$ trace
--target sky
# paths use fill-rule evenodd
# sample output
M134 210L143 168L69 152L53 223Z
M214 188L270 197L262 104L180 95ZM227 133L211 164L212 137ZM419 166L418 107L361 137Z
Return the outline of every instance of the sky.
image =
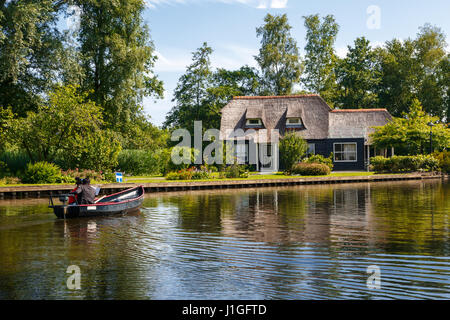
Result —
M145 21L148 25L158 58L154 71L164 83L165 90L164 99L145 98L143 107L153 123L159 126L164 122L166 115L175 104L171 100L179 77L185 72L185 67L191 63L192 53L205 42L214 50L211 59L213 68L237 69L244 65L257 66L254 57L258 52L260 45L256 33L256 28L262 25L264 17L267 13L276 14L287 14L289 22L292 27L291 34L296 40L302 54L305 43L305 32L303 16L317 13L322 17L332 13L340 27L335 46L336 53L340 56L344 56L348 47L357 37L364 36L371 41L372 46L378 46L394 38L405 39L409 37L414 38L420 27L427 23L438 26L448 35L450 30L450 0L430 0L426 1L408 0L312 0L308 1L298 0L146 0L147 7L144 13Z

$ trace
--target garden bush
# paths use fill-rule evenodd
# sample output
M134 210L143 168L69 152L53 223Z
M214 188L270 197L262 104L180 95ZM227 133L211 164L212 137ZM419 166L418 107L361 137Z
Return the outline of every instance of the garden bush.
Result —
M442 152L433 154L434 158L436 158L439 162L439 167L442 172L449 174L450 172L450 151L444 151Z
M166 179L169 180L191 180L193 175L193 169L191 168L187 169L183 169L176 171L169 172L166 176Z
M381 156L374 157L370 159L371 167L372 170L378 173L396 173L405 172L430 171L434 171L438 170L440 164L439 160L434 157L430 155L418 155L416 156L394 156L390 158L386 158Z
M211 172L204 166L203 166L199 169L201 170L195 170L193 171L192 180L197 180L210 179L211 177Z
M234 165L227 166L224 171L220 172L219 178L227 178L229 179L234 178L248 178L249 174L249 173L246 166L245 165L233 164Z
M298 174L304 176L313 176L328 175L332 172L329 166L325 164L317 163L307 163L304 162L300 163L296 163L292 169L292 173L294 174Z
M303 162L308 163L315 163L324 164L326 165L332 170L334 166L333 163L333 155L331 152L331 155L327 158L321 155L312 155L307 158L303 160Z
M279 145L279 149L280 159L283 166L288 173L292 171L293 166L303 157L307 150L308 146L307 142L303 138L299 136L295 133L288 133L281 139Z
M176 171L169 172L166 176L167 181L168 180L198 180L209 179L211 178L211 174L207 169L207 168L203 166L199 169L197 169L193 167L188 169L183 169Z
M6 177L4 176L8 176L10 172L9 173L9 169L7 165L2 161L0 161L0 179Z
M160 174L162 170L161 169L159 153L152 150L123 150L119 153L118 160L118 170L125 173L136 176L143 175L153 175Z
M23 177L22 181L25 183L37 184L40 183L57 183L61 178L61 171L59 167L53 164L46 162L39 162L35 163L29 163L26 168Z
M5 178L0 178L0 185L6 185L17 184L21 184L21 180L19 178L15 177L3 177Z
M16 175L20 174L19 173L24 171L27 165L30 161L30 159L26 152L17 150L13 150L15 151L4 151L0 156L0 161L4 162L7 166L11 174Z

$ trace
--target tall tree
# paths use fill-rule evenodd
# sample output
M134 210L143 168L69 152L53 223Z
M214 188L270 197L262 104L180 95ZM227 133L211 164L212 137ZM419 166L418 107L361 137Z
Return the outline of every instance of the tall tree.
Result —
M380 73L376 67L377 60L375 52L371 47L369 41L363 37L355 39L354 47L348 46L348 53L346 57L338 62L336 72L338 89L335 104L342 108L373 108L378 106L378 98L375 92L376 87L380 80Z
M207 89L209 95L208 100L209 107L205 115L206 121L208 128L219 128L221 116L220 111L234 96L250 96L260 94L260 78L257 70L246 65L236 70L228 70L221 68L213 72L211 87Z
M305 75L303 78L303 83L307 90L321 95L327 102L331 103L334 94L335 86L335 74L334 70L336 65L337 59L334 49L334 45L338 33L339 27L332 15L327 15L321 22L318 14L304 17L304 24L307 30L306 35Z
M444 103L445 116L443 120L445 120L449 125L450 121L450 54L447 54L447 55L441 62L439 66L438 79L439 86L441 87L444 95L443 97Z
M11 106L14 112L22 116L29 110L35 110L42 98L41 94L49 90L58 78L59 71L62 66L58 57L62 56L62 49L61 35L58 31L56 25L59 12L64 5L65 1L45 0L0 0L0 106Z
M416 77L419 73L419 67L414 57L414 42L410 39L403 41L395 39L386 42L384 48L377 48L380 69L382 73L382 77L378 87L377 92L379 99L380 107L386 107L393 116L400 117L403 113L407 112L415 97L416 87Z
M403 41L396 39L386 42L385 47L377 50L380 70L383 76L377 89L380 106L385 107L396 117L408 112L414 99L418 99L427 113L437 116L442 120L446 118L448 107L447 93L448 89L448 83L445 79L445 61L448 57L445 50L446 45L445 36L440 29L427 24L421 27L416 39L407 39Z
M142 16L145 6L145 0L76 0L77 4L81 10L80 27L78 39L84 59L83 64L86 76L84 83L84 90L92 90L91 99L104 108L105 120L110 127L119 130L125 130L126 124L141 114L143 97L154 95L161 98L163 94L162 82L151 73L155 60L154 47L149 34L148 27L144 24Z
M265 24L256 29L257 36L261 38L261 47L259 51L259 55L254 57L262 70L262 79L263 93L270 95L286 95L291 93L294 85L299 82L302 73L303 67L296 41L291 35L290 31L292 27L288 23L287 15L275 16L267 14L264 20Z
M447 106L445 98L448 90L449 83L446 84L441 82L443 69L441 63L448 58L446 50L447 45L446 40L446 36L440 28L427 24L426 23L423 27L419 28L419 32L415 41L416 55L420 69L420 73L418 76L418 85L417 97L421 102L426 112L432 115L437 116L442 120L447 114Z
M192 64L187 67L186 72L179 78L177 86L174 92L174 96L173 101L177 103L168 114L164 123L164 127L180 127L193 131L193 124L196 120L200 121L205 114L205 111L208 107L209 98L207 89L211 87L212 75L210 57L213 51L206 42L192 54Z

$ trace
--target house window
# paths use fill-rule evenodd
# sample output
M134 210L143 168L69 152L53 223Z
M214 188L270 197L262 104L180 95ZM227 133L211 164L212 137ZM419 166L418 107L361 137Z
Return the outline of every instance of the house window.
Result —
M246 125L253 126L261 126L262 124L261 119L247 119Z
M357 160L357 143L334 143L334 161L337 162L356 162Z
M236 146L236 156L238 164L243 164L247 163L248 159L248 144L238 143Z
M301 119L299 118L287 118L287 125L301 125L302 123Z
M315 144L313 143L308 143L308 148L307 153L308 157L310 155L315 155Z

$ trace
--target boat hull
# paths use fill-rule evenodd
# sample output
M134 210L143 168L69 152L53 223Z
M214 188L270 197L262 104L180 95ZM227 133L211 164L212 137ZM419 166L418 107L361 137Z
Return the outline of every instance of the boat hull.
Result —
M144 199L144 192L142 186L141 189L137 188L134 188L118 193L116 197L120 197L120 195L126 195L126 192L139 191L137 197L132 199L128 199L124 201L114 202L115 195L109 196L99 202L89 205L54 205L49 207L53 209L54 213L58 218L63 219L83 217L89 217L110 215L123 214L135 211L141 207Z

